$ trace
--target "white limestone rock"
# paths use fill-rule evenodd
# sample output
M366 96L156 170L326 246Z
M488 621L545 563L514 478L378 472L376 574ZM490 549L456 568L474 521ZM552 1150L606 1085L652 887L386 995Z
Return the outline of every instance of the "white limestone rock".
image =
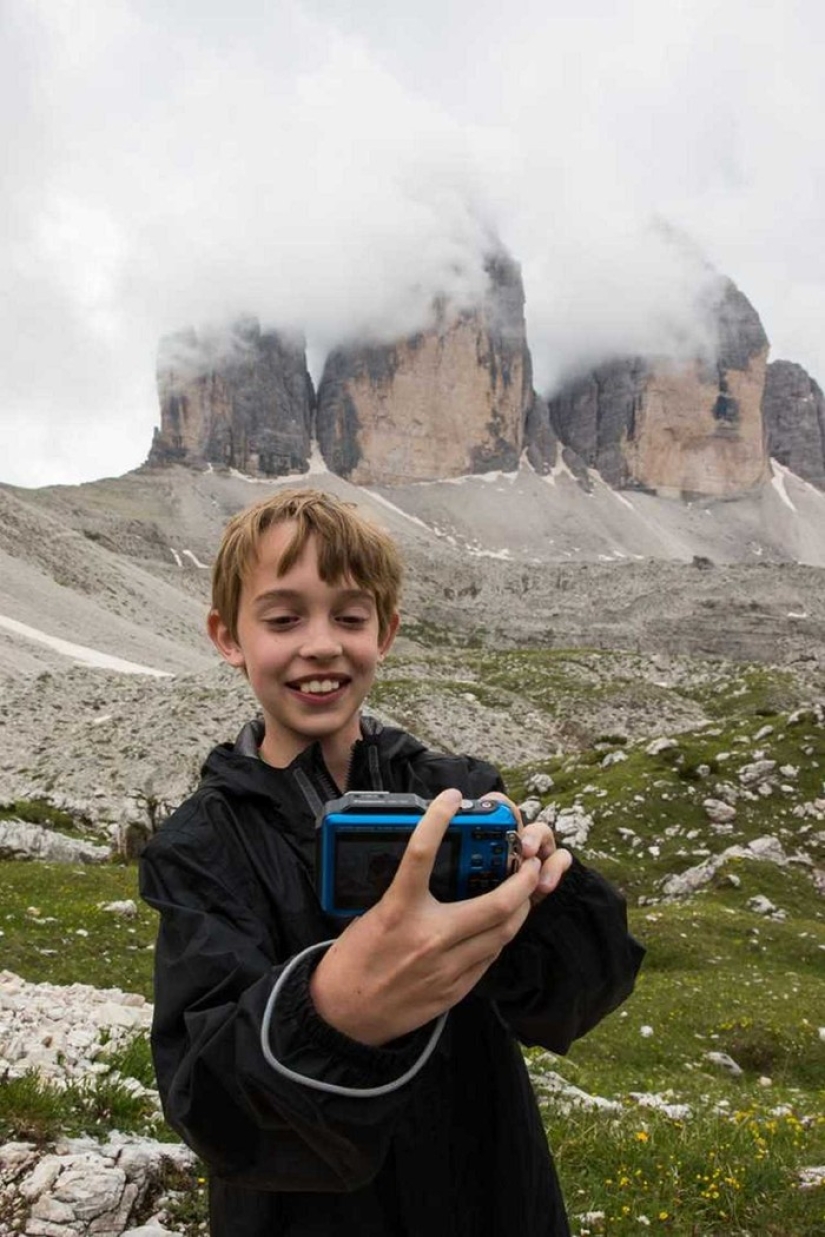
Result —
M682 897L691 894L709 882L720 868L731 859L749 859L775 863L778 866L785 866L791 862L803 863L810 862L807 856L797 854L793 856L787 855L778 839L768 836L751 840L746 846L736 845L726 848L721 854L709 856L700 863L683 872L666 877L662 882L661 889L664 896L669 899Z
M123 918L136 918L138 913L137 905L133 899L126 899L124 900L114 901L107 903L99 903L99 908L105 911Z
M733 1077L741 1077L744 1071L738 1064L729 1054L719 1051L710 1051L705 1054L705 1059L710 1063L725 1071Z
M766 781L776 769L777 762L769 759L759 759L741 767L738 774L740 782L745 786L753 786Z
M164 1168L171 1163L179 1169L194 1168L195 1157L186 1147L113 1133L103 1145L89 1138L62 1141L54 1150L43 1155L32 1144L9 1144L0 1148L0 1189L20 1220L19 1237L116 1237L129 1232L155 1237L177 1237L156 1223L130 1229L130 1223L151 1190L157 1190Z
M55 1080L78 1078L95 1069L104 1048L100 1031L105 1028L110 1048L150 1029L153 1007L140 994L125 993L118 989L100 990L85 984L60 985L28 983L12 972L0 972L0 1070L16 1078L33 1066L44 1078Z
M703 801L702 806L709 820L715 824L726 824L735 820L736 816L736 810L734 807L720 799L708 798Z
M646 754L653 756L657 755L664 751L676 748L678 745L673 739L662 736L654 739L646 746L645 750Z
M0 859L37 860L70 864L107 862L111 857L110 847L97 845L74 838L40 825L15 819L0 820Z
M575 848L585 847L594 822L592 817L578 806L574 805L559 812L553 824L554 832L563 845Z

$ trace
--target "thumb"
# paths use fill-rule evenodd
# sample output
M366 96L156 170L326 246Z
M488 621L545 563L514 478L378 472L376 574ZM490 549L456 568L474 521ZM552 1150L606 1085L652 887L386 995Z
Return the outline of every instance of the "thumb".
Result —
M448 789L440 793L431 803L412 833L392 883L387 892L405 899L415 899L429 892L429 884L438 851L451 820L458 810L462 801L461 792L456 789Z

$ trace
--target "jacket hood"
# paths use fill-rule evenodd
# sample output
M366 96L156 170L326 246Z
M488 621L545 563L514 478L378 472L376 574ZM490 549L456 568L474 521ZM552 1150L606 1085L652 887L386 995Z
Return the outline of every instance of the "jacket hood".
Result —
M235 741L218 745L211 751L202 768L202 788L225 790L233 794L262 796L269 800L283 798L286 785L298 784L305 788L307 782L317 790L320 799L336 797L340 791L332 781L324 763L320 741L311 742L286 768L275 768L259 757L258 750L264 736L264 719L256 718L243 726ZM358 789L382 789L381 767L388 762L413 760L427 750L424 744L402 730L384 725L375 718L366 715L361 718L361 738L353 747L353 773L358 773Z

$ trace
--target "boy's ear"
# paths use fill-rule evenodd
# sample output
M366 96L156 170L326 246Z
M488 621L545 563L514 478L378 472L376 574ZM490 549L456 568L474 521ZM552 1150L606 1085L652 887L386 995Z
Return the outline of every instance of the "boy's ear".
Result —
M241 649L237 642L232 636L228 627L217 610L211 608L207 621L207 630L210 638L220 654L229 664L236 668L245 669L245 660Z
M380 656L383 658L389 650L394 640L400 625L400 615L396 611L391 617L387 629L379 645Z

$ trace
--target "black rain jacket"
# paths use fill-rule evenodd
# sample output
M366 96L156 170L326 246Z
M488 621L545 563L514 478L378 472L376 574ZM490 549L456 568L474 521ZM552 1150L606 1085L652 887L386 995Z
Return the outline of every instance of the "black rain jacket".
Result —
M266 1062L260 1042L262 1016L273 985L287 962L306 947L338 935L343 925L322 913L314 888L314 829L317 804L338 794L315 743L285 769L272 768L256 756L263 726L251 722L234 745L217 746L207 758L200 787L163 825L141 858L141 895L161 913L156 958L153 1054L166 1118L210 1168L211 1237L566 1237L569 1231L555 1170L518 1042L561 1053L630 994L644 950L628 935L624 900L607 882L575 860L556 891L532 910L520 932L469 996L451 1011L436 1051L416 1077L390 1094L365 1099L319 1092L283 1077ZM377 1049L352 1040L319 1019L309 994L309 980L320 953L299 964L279 997L268 1044L277 1059L298 1073L345 1086L368 1088L395 1080L416 1062L431 1033L430 1026ZM407 734L364 717L361 740L354 746L348 788L414 792L427 799L450 786L473 798L503 787L496 769L474 759L433 753Z

